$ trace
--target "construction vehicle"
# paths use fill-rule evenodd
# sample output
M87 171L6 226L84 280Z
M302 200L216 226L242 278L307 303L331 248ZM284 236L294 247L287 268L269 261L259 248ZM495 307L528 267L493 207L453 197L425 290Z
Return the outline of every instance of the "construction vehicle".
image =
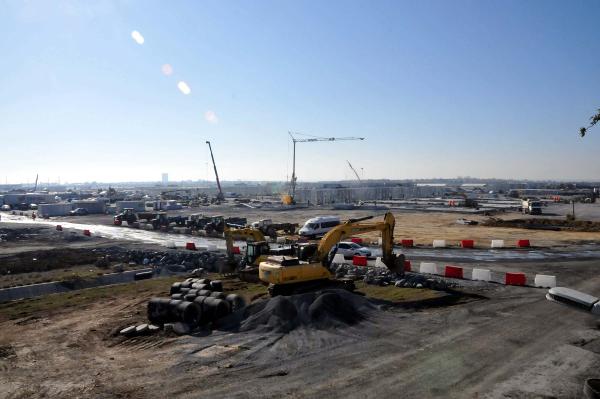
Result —
M216 198L216 202L224 201L225 197L223 193L219 178L216 165L214 158L210 141L206 141L206 144L208 144L215 173L217 186L219 191Z
M226 225L237 227L244 227L247 223L247 219L242 217L232 217L226 218L222 215L210 216L202 214L191 214L185 222L185 226L193 230L204 230L209 234L214 232L223 233Z
M122 212L114 216L113 221L114 225L119 226L121 226L124 221L129 225L131 225L137 222L138 221L138 217L136 213L133 208L124 208Z
M258 229L264 234L276 239L278 231L283 231L287 234L294 234L297 228L298 228L298 224L288 223L275 223L270 219L262 219L252 223L251 226L256 229Z
M396 255L392 252L393 248L393 234L395 223L395 218L391 212L386 212L383 222L359 223L365 220L371 219L372 216L356 219L351 219L329 231L318 244L307 244L298 247L297 258L284 257L270 257L259 265L259 277L262 282L269 284L269 292L271 296L295 294L324 287L338 287L353 290L354 284L352 280L334 280L329 267L335 255L337 243L354 235L374 231L380 231L382 236L382 260L389 270L400 275L404 274L404 255Z
M524 199L526 200L522 200L521 211L525 214L537 215L541 215L542 213L542 204L539 200L533 199Z
M241 228L231 228L226 224L224 234L228 258L228 262L238 270L238 275L242 281L253 282L260 282L258 275L258 267L260 263L266 260L270 256L285 255L292 256L296 251L295 247L271 248L262 232L258 229L249 227ZM246 240L246 249L240 261L236 262L233 249L234 239L238 240L242 239Z

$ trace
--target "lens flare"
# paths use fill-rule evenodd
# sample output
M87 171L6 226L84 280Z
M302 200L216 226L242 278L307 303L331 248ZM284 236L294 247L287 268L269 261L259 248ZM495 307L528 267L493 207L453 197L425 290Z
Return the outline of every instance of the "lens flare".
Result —
M185 95L187 95L191 93L191 89L186 82L182 81L179 81L177 85L178 89Z
M204 115L206 121L212 124L217 124L219 120L218 119L217 114L216 116L215 112L208 110L210 111L206 111Z
M131 32L131 36L133 40L137 43L141 45L145 42L144 38L141 34L141 33L136 30L135 30Z
M166 76L168 76L172 75L173 71L173 69L171 65L169 64L163 64L161 68L162 73Z

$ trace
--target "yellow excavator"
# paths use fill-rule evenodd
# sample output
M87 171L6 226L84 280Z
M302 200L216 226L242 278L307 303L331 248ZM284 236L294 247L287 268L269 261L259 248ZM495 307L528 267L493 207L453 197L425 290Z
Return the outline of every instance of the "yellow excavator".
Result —
M231 228L225 224L224 235L229 264L234 266L238 270L238 274L241 280L251 282L259 282L258 275L258 266L261 262L266 261L269 256L278 255L288 255L292 254L293 249L272 249L266 240L264 235L261 230L249 227L243 228ZM234 240L246 240L246 250L240 262L235 262L234 245Z
M298 257L291 257L281 256L271 257L259 264L259 277L262 282L269 284L269 292L272 296L283 295L290 295L326 287L338 287L353 290L355 285L352 280L337 280L333 278L329 268L336 251L335 247L341 240L358 234L375 231L380 231L382 236L382 260L389 270L400 275L404 274L404 255L397 255L393 253L393 235L395 223L395 218L391 212L386 212L383 222L360 223L374 217L372 216L349 220L343 224L336 226L325 235L317 246L313 244L298 248Z

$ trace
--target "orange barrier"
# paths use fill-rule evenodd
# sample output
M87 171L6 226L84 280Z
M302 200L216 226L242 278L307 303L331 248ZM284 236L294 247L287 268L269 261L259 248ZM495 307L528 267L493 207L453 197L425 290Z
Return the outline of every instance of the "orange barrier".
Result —
M410 260L405 260L404 263L404 271L410 271L408 272L412 271L412 267L411 262Z
M353 237L352 239L351 237L351 242L358 244L362 244L363 243L363 239L358 237Z
M462 248L474 248L474 240L461 240L460 244Z
M526 277L524 273L506 273L505 276L505 284L508 285L515 285L522 286L526 284Z
M446 265L445 268L444 276L446 277L462 279L463 277L463 268L454 266Z
M197 250L195 243L191 242L187 242L189 243L186 243L186 250L193 250L193 251Z
M240 248L237 246L233 246L232 251L233 254L240 254Z
M404 247L413 247L414 245L414 241L411 239L402 239L401 241L401 245Z
M365 256L354 255L353 258L353 265L358 266L367 266L367 257Z
M517 247L522 248L530 247L530 241L527 239L521 239L517 241Z
M90 230L86 229L84 230L83 231L83 235L87 236L91 236L91 234Z

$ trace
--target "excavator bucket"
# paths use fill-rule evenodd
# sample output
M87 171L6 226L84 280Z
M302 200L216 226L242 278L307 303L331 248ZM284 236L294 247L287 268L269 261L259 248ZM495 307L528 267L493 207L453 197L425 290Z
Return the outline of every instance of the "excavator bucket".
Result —
M392 254L392 256L388 259L384 259L383 261L387 267L390 271L399 275L404 275L404 268L405 258L404 254Z

